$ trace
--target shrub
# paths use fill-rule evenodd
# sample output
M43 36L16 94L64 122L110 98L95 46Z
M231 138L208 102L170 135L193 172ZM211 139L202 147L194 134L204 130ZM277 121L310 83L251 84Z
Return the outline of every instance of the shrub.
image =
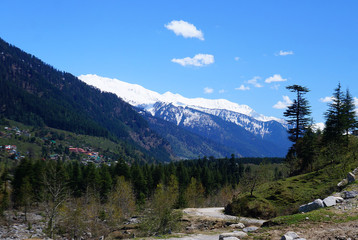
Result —
M276 216L277 214L276 210L272 204L268 201L265 199L259 198L255 196L244 195L236 199L225 207L225 213L227 214L239 216L252 217L257 218L268 219Z

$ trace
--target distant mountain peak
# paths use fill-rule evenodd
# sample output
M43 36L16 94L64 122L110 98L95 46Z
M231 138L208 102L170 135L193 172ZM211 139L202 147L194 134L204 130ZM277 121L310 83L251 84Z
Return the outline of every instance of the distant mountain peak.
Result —
M156 102L169 103L173 104L175 106L189 107L198 110L206 112L209 110L226 110L246 115L251 117L257 120L265 122L274 120L283 123L284 120L273 117L268 117L258 113L248 106L231 102L225 99L185 98L180 94L168 92L161 94L147 89L137 84L132 84L124 82L120 80L103 77L93 74L77 76L80 80L101 90L102 91L113 93L132 105L138 107L142 107L153 114L152 110L153 106Z
M140 85L127 83L119 80L102 77L95 75L82 75L77 77L84 82L106 92L110 92L115 94L136 108L149 122L152 128L154 129L169 141L174 147L178 156L190 156L198 150L192 149L192 143L205 154L211 153L220 154L226 156L232 153L238 154L244 156L284 156L291 143L289 141L287 137L287 126L283 120L272 117L267 117L254 111L253 109L246 105L241 105L222 99L187 98L179 94L170 92L166 92L162 94L146 89ZM196 136L200 136L200 141Z

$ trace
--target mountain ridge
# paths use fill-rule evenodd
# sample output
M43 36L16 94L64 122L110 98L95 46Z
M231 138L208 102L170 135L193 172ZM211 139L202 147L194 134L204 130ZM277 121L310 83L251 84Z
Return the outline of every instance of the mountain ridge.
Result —
M239 156L266 157L285 156L291 144L287 138L287 125L284 120L266 116L256 113L253 109L246 105L240 105L224 99L218 99L214 100L199 98L189 99L178 94L174 94L169 92L162 94L149 90L137 84L131 84L115 79L106 78L91 74L79 76L79 79L105 92L108 91L113 93L134 106L139 113L147 112L153 117L159 118L176 125L181 128L204 138L203 141L208 139L215 142L221 146L226 146L226 150L220 149L216 152L224 152L227 157L233 153ZM162 136L170 134L152 125L151 127L160 131ZM171 135L171 138L179 138L176 136ZM144 114L149 121L148 114ZM227 152L230 148L231 153Z
M284 120L278 118L265 116L254 111L253 109L246 105L241 105L225 99L216 99L194 98L186 98L179 94L172 93L168 91L163 94L147 89L137 84L132 84L113 78L114 79L99 76L95 74L88 74L77 76L81 81L98 88L103 91L113 93L132 105L137 107L139 106L144 108L150 112L150 106L157 102L171 103L177 106L188 106L197 110L210 109L216 109L227 110L247 115L261 121L269 121L274 120L284 124Z

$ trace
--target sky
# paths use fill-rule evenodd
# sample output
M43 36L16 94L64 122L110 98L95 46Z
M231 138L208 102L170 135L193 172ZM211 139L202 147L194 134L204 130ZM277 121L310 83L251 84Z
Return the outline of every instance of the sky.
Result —
M182 1L158 0L149 1L125 0L100 1L86 0L1 0L0 29L0 38L39 58L59 70L69 72L76 76L83 74L94 74L140 85L148 89L161 93L169 91L190 98L226 99L239 104L246 104L260 114L282 118L287 105L295 98L295 94L285 88L290 85L297 84L311 89L305 96L311 105L312 117L315 123L324 122L324 114L327 110L330 98L340 81L343 90L349 89L354 98L358 98L358 0L337 1L319 0L282 1L278 0L232 0L214 1L208 0Z

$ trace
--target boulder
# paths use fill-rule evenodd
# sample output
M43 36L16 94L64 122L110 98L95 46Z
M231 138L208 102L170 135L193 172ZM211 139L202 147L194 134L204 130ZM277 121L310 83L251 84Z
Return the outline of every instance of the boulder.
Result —
M235 237L241 239L239 238L244 238L248 236L248 234L244 232L240 231L234 231L236 232L227 233L223 233L219 235L219 240L225 240L223 239L227 240L228 237Z
M343 197L344 199L355 198L358 194L358 192L356 191L344 191L343 193Z
M282 235L281 240L293 240L299 238L299 236L294 232L288 232L283 236Z
M297 233L293 232L288 232L283 236L282 236L281 240L307 240L304 238L300 238Z
M326 208L327 207L328 207L336 205L337 201L336 203L336 197L332 196L328 196L330 197L326 197L323 201L323 202Z
M345 200L341 197L335 197L336 201L336 203L341 203Z
M235 237L225 237L224 240L241 240L239 238Z
M346 179L344 179L336 185L339 187L343 187L348 184L348 180Z
M231 228L237 228L241 229L245 228L245 225L242 223L238 223L236 224L232 224L228 226Z
M350 171L347 175L348 184L349 183L351 183L355 181L356 179L355 180L355 175L351 172Z
M301 205L299 208L299 212L309 212L317 209L320 208L324 207L323 201L321 199L318 199L314 200L314 201L304 205Z
M245 232L253 232L259 229L258 227L247 227L242 230Z
M351 172L355 175L358 175L358 167L356 168Z

